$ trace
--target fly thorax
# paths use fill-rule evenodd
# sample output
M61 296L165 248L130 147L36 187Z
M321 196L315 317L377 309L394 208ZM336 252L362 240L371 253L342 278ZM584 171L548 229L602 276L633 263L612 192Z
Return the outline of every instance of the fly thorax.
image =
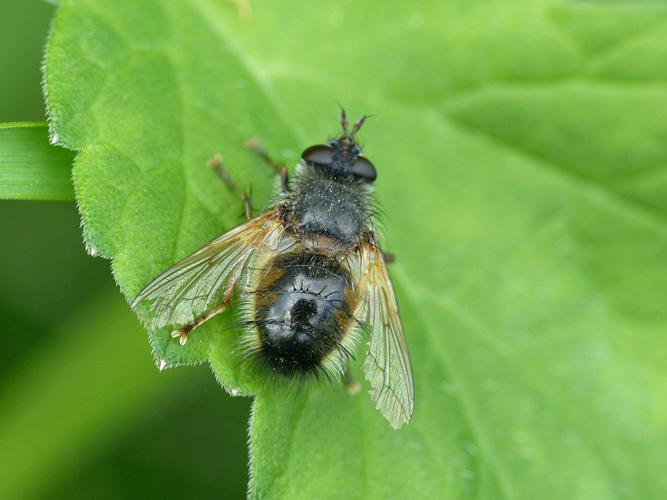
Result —
M325 236L347 244L356 242L360 234L365 230L368 219L368 203L365 188L351 183L341 182L328 178L313 177L301 179L297 182L296 188L290 197L293 223L298 232L316 236Z

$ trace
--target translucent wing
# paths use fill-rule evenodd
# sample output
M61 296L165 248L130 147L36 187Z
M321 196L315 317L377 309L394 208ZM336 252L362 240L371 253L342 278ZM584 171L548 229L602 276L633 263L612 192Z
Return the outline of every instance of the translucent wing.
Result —
M153 280L140 292L131 305L132 309L143 303L147 303L152 314L148 325L150 329L157 329L169 325L187 325L206 313L212 306L221 304L230 299L234 287L251 255L281 229L275 211L269 211L218 237L199 250L175 264Z
M368 354L363 366L364 372L371 385L370 393L378 409L387 419L393 428L398 428L410 421L414 407L414 386L409 354L399 314L399 309L382 254L377 248L370 245L364 249L362 256L362 269L365 275L362 284L365 297L363 303L364 310L361 317L370 324L371 330Z

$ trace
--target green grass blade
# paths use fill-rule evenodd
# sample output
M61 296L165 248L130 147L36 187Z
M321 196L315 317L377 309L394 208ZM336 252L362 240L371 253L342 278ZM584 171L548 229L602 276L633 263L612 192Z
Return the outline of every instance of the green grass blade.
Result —
M70 176L74 153L49 144L47 124L43 123L0 123L0 199L23 200L73 201L73 191Z

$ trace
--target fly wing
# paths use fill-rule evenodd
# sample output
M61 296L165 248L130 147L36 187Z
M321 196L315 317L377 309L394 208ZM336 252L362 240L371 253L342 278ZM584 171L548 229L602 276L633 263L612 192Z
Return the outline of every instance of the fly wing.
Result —
M141 304L148 304L151 316L147 326L153 330L169 325L187 325L203 315L212 307L230 299L234 286L241 275L251 255L281 229L278 213L274 210L265 213L241 225L218 237L191 255L181 260L158 276L145 287L133 301L131 308L135 309Z
M371 386L370 393L378 409L387 419L393 428L398 428L410 421L414 407L414 386L409 354L399 314L399 309L382 254L375 246L368 245L362 252L362 268L364 277L361 284L364 297L361 318L370 324L370 334L369 351L363 366L364 373Z

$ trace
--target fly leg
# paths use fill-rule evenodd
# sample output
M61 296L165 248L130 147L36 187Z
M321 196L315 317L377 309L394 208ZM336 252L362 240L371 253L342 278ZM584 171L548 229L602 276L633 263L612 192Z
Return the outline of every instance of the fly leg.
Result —
M389 253L382 251L383 259L386 264L390 264L395 262L396 261L396 257L395 254Z
M221 155L217 154L208 161L208 166L213 170L214 170L219 177L231 192L239 198L243 204L245 215L247 220L252 219L253 215L252 203L250 194L245 194L231 178L223 166L223 159Z
M351 373L348 359L345 370L344 374L347 391L350 396L357 394L361 388L361 384L353 377Z
M259 156L263 161L269 165L276 174L280 176L283 192L289 192L289 180L287 168L283 164L279 164L274 160L271 157L262 146L257 138L250 138L245 144L248 148Z
M233 289L233 286L227 289L222 300L221 304L193 321L177 330L175 330L171 333L171 337L178 338L181 345L185 345L188 339L188 334L195 329L213 317L222 312L227 308L231 301Z
M193 330L205 322L212 317L223 311L227 306L227 304L223 303L191 323L179 329L172 332L171 335L174 338L178 338L181 345L185 345L188 339L188 334Z

